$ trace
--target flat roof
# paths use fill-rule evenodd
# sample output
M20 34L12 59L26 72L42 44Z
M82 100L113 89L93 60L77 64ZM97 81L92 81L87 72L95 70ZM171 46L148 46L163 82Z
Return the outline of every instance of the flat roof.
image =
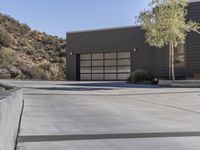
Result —
M72 31L66 33L68 34L78 33L87 32L100 31L112 30L125 29L129 28L140 27L140 25L133 25L131 26L126 26L116 27L112 27L108 28L110 27L106 28L92 29L84 30L76 31Z
M200 2L200 0L189 0L189 3L198 2Z

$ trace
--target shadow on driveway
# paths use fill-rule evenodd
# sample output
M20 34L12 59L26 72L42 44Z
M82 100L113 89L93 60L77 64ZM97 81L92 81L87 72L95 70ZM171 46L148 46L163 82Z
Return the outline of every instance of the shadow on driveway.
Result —
M49 90L55 90L53 91L57 90L61 91L59 90L68 91L90 91L105 90L114 90L110 88L94 88L80 87L38 87L34 88L31 89Z
M125 82L119 81L112 81L114 82L106 81L108 82L104 81L101 82L99 81L95 82L90 82L84 83L86 82L81 83L81 82L70 84L57 84L60 85L74 86L85 87L96 87L111 88L161 88L157 85L152 85L136 84L129 84Z
M200 132L163 132L159 133L133 133L109 134L98 134L80 135L51 135L27 136L19 136L18 138L18 142L40 142L59 141L78 140L88 140L107 139L127 139L132 138L130 139L139 138L158 138L177 137L198 137L200 136Z

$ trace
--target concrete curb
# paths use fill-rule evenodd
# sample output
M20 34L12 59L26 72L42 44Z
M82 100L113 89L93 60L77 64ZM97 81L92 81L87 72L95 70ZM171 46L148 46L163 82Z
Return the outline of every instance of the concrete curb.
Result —
M158 84L160 87L167 87L182 88L200 88L200 80L178 80L174 81L166 80L160 80Z
M0 85L9 90L7 90L0 93L0 150L13 150L15 149L16 141L18 133L19 126L23 104L22 95L22 90L19 88L12 86L0 83Z

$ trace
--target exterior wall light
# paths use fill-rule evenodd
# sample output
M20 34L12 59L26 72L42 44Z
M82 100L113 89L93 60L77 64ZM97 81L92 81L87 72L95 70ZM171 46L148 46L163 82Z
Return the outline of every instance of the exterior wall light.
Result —
M133 52L137 52L138 50L139 49L135 48L134 47Z
M73 55L75 53L71 52L70 51L70 55Z

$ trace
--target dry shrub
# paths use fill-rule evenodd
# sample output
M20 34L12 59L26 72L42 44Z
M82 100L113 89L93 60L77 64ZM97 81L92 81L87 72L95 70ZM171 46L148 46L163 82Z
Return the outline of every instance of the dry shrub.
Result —
M0 28L0 46L8 47L14 44L14 40L10 34L4 29L1 27Z

